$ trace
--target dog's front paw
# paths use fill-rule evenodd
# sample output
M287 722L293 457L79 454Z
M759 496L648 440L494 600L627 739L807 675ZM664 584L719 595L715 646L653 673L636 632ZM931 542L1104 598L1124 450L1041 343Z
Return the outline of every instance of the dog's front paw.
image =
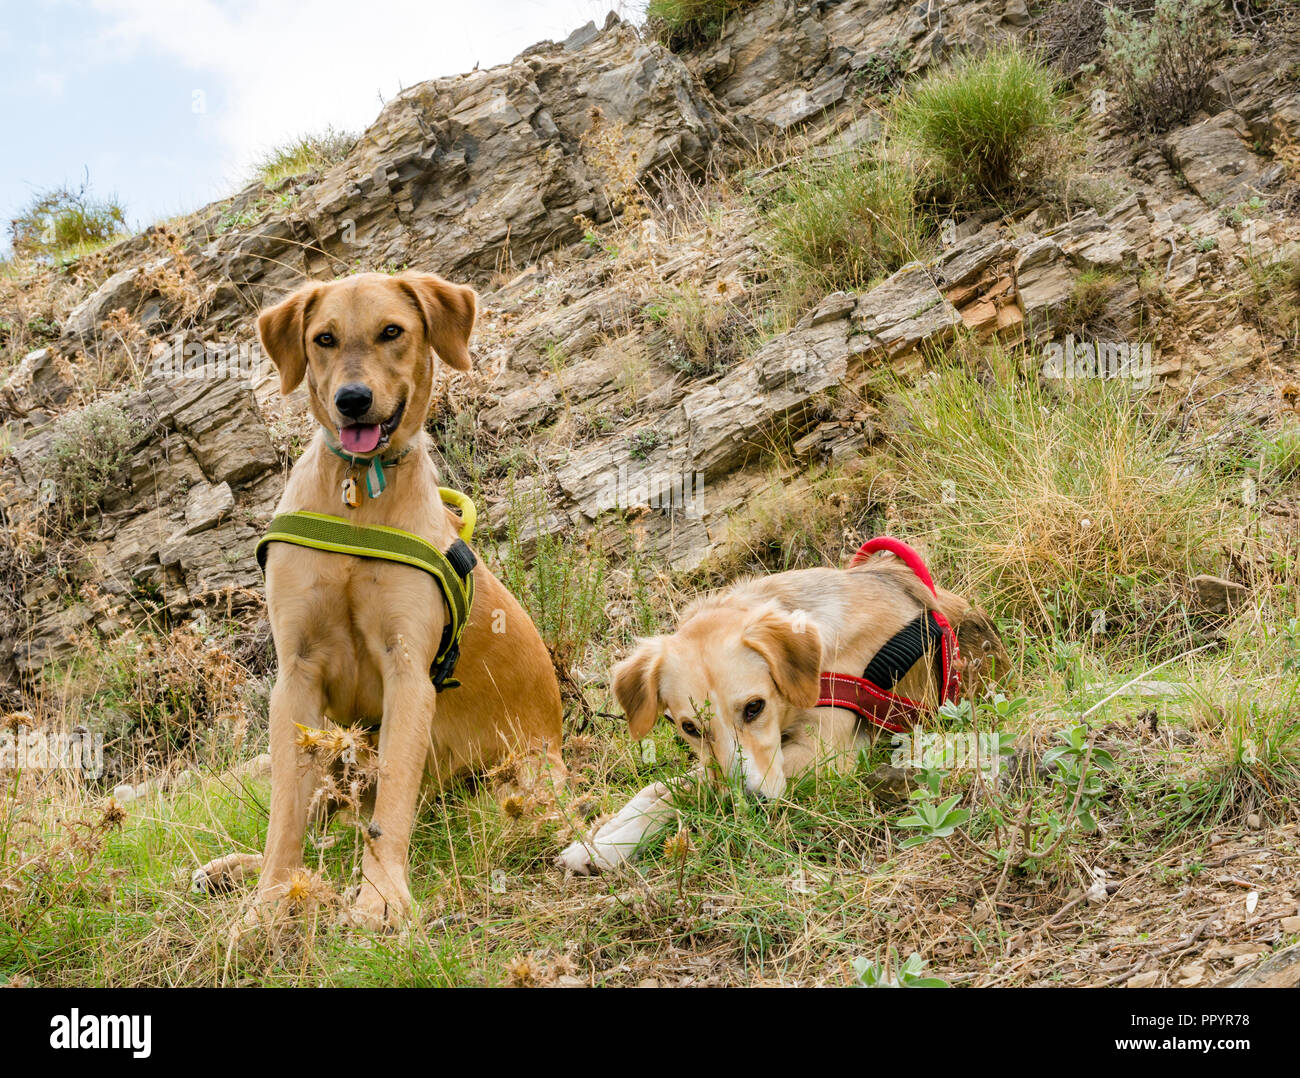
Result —
M243 904L241 915L230 924L227 943L232 950L247 957L265 949L278 947L284 933L291 930L294 918L288 903L274 892L264 892L260 890L247 898Z
M390 898L386 898L373 884L368 881L362 885L356 899L342 915L341 922L347 926L373 933L396 930L404 923L409 913L411 902L409 892L402 888Z
M600 843L593 840L586 842L578 841L565 848L556 858L554 864L568 875L587 876L610 870L618 865L620 858L610 856Z

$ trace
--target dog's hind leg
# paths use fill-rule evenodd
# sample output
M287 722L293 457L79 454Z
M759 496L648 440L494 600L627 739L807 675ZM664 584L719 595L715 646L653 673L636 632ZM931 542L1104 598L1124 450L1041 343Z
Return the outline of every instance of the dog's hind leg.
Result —
M264 859L261 854L229 854L210 861L194 871L191 877L191 890L200 894L214 894L233 890L247 881L250 876L260 870Z

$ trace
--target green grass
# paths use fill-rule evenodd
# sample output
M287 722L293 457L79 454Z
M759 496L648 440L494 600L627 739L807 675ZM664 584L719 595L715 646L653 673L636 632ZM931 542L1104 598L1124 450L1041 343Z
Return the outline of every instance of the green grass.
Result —
M545 529L545 507L540 497L516 496L512 484L507 531L500 579L529 613L548 649L563 683L573 678L573 668L587 659L590 641L602 619L607 567L603 550L594 545L584 551Z
M777 262L773 276L778 282L783 305L795 311L808 306L834 290L864 290L905 264L932 252L933 223L918 209L919 177L910 159L896 160L867 151L849 150L827 159L803 158L790 168L768 214L768 240Z
M985 601L996 615L1024 620L1041 629L1077 631L1103 609L1113 628L1178 620L1177 608L1169 609L1176 583L1198 572L1220 570L1218 546L1242 535L1246 520L1237 491L1206 468L1185 466L1178 458L1179 437L1152 403L1126 383L1081 380L1045 387L1033 363L993 350L969 363L959 358L940 367L935 379L899 389L892 449L907 476L906 511L909 532L931 545L949 576Z
M1062 313L1058 336L1064 333L1072 333L1082 338L1087 337L1095 338L1114 329L1110 320L1113 299L1121 284L1114 275L1105 271L1089 268L1078 274L1072 283L1069 297Z
M1163 808L1180 827L1210 827L1239 823L1252 813L1275 824L1295 818L1300 804L1300 696L1293 681L1288 690L1261 699L1242 694L1223 702L1198 699L1198 718L1213 730L1210 750L1191 778L1178 781L1165 800Z
M613 723L567 738L566 753L575 782L554 811L507 813L489 784L458 783L421 808L411 848L414 915L406 930L377 940L334 924L365 847L358 829L345 818L311 832L306 864L320 878L320 904L307 904L282 934L231 948L228 933L241 916L247 889L216 897L190 894L188 873L212 856L259 851L265 836L269 785L213 775L183 793L132 802L120 821L105 812L105 800L62 786L8 791L0 804L0 975L41 985L434 986L573 983L636 984L645 979L731 984L852 984L854 958L881 958L884 940L923 953L936 975L957 984L986 976L1018 929L1009 904L1000 920L977 925L961 915L938 952L933 930L951 908L1002 885L1001 898L1037 909L1046 893L1063 897L1076 884L1073 863L1126 864L1136 880L1147 858L1261 812L1269 824L1296 819L1300 784L1296 675L1283 679L1247 630L1220 655L1180 661L1159 675L1201 687L1158 704L1162 728L1181 727L1193 741L1172 754L1132 736L1097 792L1101 831L1070 830L1056 855L1018 865L999 886L1000 869L965 844L937 840L906 850L900 820L913 810L904 799L875 799L865 778L890 752L884 742L846 774L807 775L774 804L699 788L677 798L677 825L646 842L634 873L564 882L550 863L587 804L611 812L644 784L683 773L690 754L663 723L652 732L654 763ZM1006 817L1069 803L1071 791L1050 783L1009 790L989 813L968 775L943 778L944 795L956 794L975 810L967 831L986 850L1007 842ZM1003 729L1048 745L1075 720L1056 714L1071 692L1045 656L1024 656L1022 712ZM1123 684L1134 668L1087 650L1079 666L1088 683ZM1113 740L1138 722L1121 698L1094 717ZM1043 953L1060 958L1060 940L1046 940ZM1070 706L1101 696L1096 686Z
M327 127L324 131L304 135L270 151L256 164L257 176L269 187L274 187L285 180L330 167L343 161L358 141L356 135Z
M1300 817L1300 591L1295 549L1276 545L1254 586L1255 602L1235 623L1195 637L1174 593L1187 574L1219 565L1250 523L1239 497L1243 471L1258 467L1278 490L1295 479L1293 423L1246 442L1230 465L1191 450L1152 398L1100 383L1042 384L1033 359L959 341L915 380L886 373L826 400L828 410L869 408L880 433L861 461L788 480L795 461L772 452L772 494L747 504L734 521L739 554L688 577L671 574L641 548L634 520L587 538L541 534L545 503L510 487L503 543L482 553L534 618L565 684L568 789L551 797L504 797L490 777L457 783L420 809L410 856L415 915L403 931L377 939L335 925L365 848L357 823L342 817L310 834L305 856L318 889L283 935L229 945L249 889L212 897L189 893L190 871L215 855L261 850L270 789L226 769L265 747L263 712L249 713L242 741L221 735L257 678L231 667L233 652L216 629L99 645L49 681L31 711L63 729L81 721L115 735L146 772L195 770L199 785L113 810L101 786L24 775L0 796L0 979L44 985L257 985L852 984L864 962L918 952L928 974L950 983L1053 983L1079 934L1065 922L1042 928L1079 888L1078 864L1104 866L1144 912L1171 907L1159 865L1186 880L1211 839L1259 814L1267 828ZM615 811L641 786L685 774L693 759L663 722L651 732L652 754L629 740L606 679L634 636L665 630L700 582L724 583L749 570L838 563L865 536L882 531L922 542L938 580L1000 615L1022 703L996 727L1038 754L1084 723L1117 762L1088 793L1091 830L1070 824L1071 787L1051 778L987 799L967 775L940 776L937 795L971 814L961 831L905 848L915 803L871 791L868 774L889 756L885 742L847 773L804 775L774 804L700 788L678 798L676 826L650 840L632 870L568 882L551 866L555 854L599 814ZM472 487L483 478L474 461L497 454L467 428L444 427L438 441ZM1034 855L997 862L1020 813L1031 823ZM1181 686L1157 699L1112 692L1136 677ZM1095 983L1102 974L1086 961L1067 970L1072 983ZM1108 942L1108 922L1083 928L1087 942ZM1090 632L1096 608L1108 610L1106 633ZM963 728L964 719L940 716L938 728ZM996 913L976 919L972 907L987 901Z
M1260 469L1266 484L1274 489L1293 483L1300 477L1300 422L1290 421L1274 431L1261 437L1260 448Z
M676 50L706 43L720 36L725 28L728 18L744 9L753 0L649 0L646 9L646 30L658 41L671 49Z
M997 201L1007 195L1021 178L1019 174L1037 142L1061 125L1055 75L1016 44L994 48L981 56L963 55L950 68L928 74L901 97L892 112L899 136L923 155L940 188L942 198L960 205Z

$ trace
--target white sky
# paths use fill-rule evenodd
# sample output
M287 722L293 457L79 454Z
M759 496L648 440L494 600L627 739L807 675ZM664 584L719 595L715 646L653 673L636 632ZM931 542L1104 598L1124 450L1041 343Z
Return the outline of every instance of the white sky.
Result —
M0 107L5 117L7 147L0 165L0 213L4 222L39 189L62 183L80 183L87 169L94 192L117 195L138 227L224 196L246 181L251 165L266 149L325 126L360 132L375 118L384 99L419 81L503 63L540 39L560 40L591 19L600 24L611 6L640 21L641 0L472 0L0 0Z

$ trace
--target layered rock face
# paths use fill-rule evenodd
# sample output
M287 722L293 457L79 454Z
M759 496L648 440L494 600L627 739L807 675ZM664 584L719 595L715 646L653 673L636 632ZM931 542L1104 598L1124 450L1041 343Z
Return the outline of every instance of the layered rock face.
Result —
M306 427L300 400L280 401L252 331L256 312L307 279L330 279L361 269L426 268L477 285L483 294L473 376L450 384L444 399L495 454L515 451L531 465L509 494L488 484L481 544L503 529L512 501L531 493L542 507L529 527L572 536L633 515L646 554L676 568L696 567L721 540L731 515L774 481L768 447L777 432L802 466L852 463L873 436L869 416L845 412L840 390L861 385L884 365L908 366L962 329L1042 350L1055 341L1076 280L1088 270L1114 275L1115 334L1132 336L1143 316L1138 272L1154 267L1162 290L1198 313L1155 342L1152 379L1185 384L1209 371L1257 370L1270 364L1270 345L1246 326L1222 327L1212 304L1249 259L1266 259L1298 242L1294 219L1231 219L1221 209L1276 189L1280 167L1258 147L1300 134L1300 97L1277 56L1242 59L1216 83L1212 113L1150 145L1110 136L1105 165L1124 175L1130 192L1104 214L1089 208L1048 229L1041 216L953 222L935 259L906 266L864 294L830 294L798 323L723 370L694 372L675 362L647 308L665 288L743 296L767 275L755 209L735 204L716 215L686 212L692 183L756 140L879 137L857 110L870 80L927 67L954 49L1021 33L1028 17L1022 0L940 4L939 0L764 0L730 22L718 41L679 58L616 18L527 51L507 66L418 84L391 101L341 165L269 190L259 183L195 215L176 235L135 237L103 252L106 269L61 317L61 337L24 360L0 390L9 437L4 508L11 526L41 511L64 418L75 405L73 364L117 349L123 317L141 330L133 387L106 398L133 421L121 484L73 538L79 555L59 572L9 573L13 593L0 632L0 671L28 675L91 627L110 632L131 620L142 593L177 615L256 603L261 581L252 554ZM619 185L633 179L657 193L661 211L641 226L638 263L628 266L583 231L612 220ZM625 177L593 151L592 127L616 133Z

